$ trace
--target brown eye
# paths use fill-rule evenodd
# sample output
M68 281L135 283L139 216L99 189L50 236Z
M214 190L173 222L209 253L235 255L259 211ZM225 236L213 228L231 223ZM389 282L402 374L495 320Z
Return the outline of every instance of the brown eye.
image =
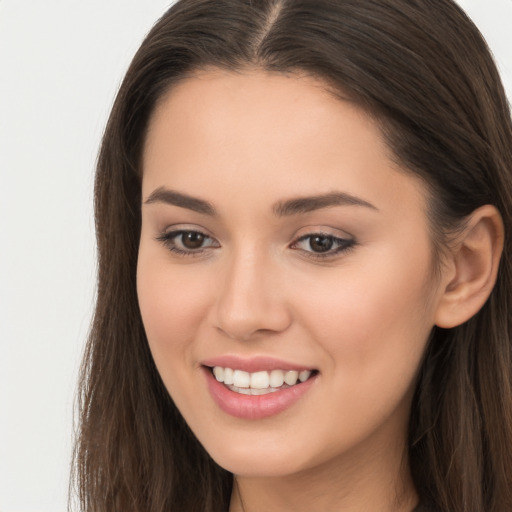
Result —
M333 257L353 247L356 243L354 239L347 239L334 236L330 234L316 233L312 233L302 237L293 244L292 244L291 248L300 250L309 257L314 258L326 258Z
M207 237L203 233L191 231L192 232L185 232L181 234L181 242L184 248L192 250L201 248L203 245Z
M334 245L334 241L333 237L320 235L316 235L309 237L309 245L312 251L319 253L326 252L332 249L333 245Z
M164 245L167 249L176 254L184 256L196 256L202 254L205 250L219 248L220 244L213 238L202 232L193 230L177 230L164 233L155 238Z

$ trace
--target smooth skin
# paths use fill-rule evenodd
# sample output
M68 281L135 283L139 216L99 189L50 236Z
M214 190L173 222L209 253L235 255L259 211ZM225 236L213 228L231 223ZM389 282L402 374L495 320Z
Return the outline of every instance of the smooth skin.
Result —
M503 235L500 216L491 205L477 210L456 242L446 252L440 274L435 273L425 187L412 175L396 166L376 124L353 103L335 98L322 82L311 77L250 70L238 73L207 69L173 87L158 106L150 122L143 157L142 225L137 280L141 312L153 357L167 389L195 435L218 464L235 474L236 483L229 512L376 511L411 512L418 500L407 466L406 434L414 386L430 332L436 323L445 327L455 326L475 314L487 298L495 282ZM269 356L318 370L317 379L302 399L280 414L259 420L236 418L219 409L207 389L201 362L222 355ZM335 201L318 201L301 210L283 211L282 205L291 199L316 197L344 193Z

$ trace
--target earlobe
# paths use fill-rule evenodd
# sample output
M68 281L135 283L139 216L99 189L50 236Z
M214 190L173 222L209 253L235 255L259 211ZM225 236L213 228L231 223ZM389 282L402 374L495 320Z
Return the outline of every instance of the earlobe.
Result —
M469 218L464 230L450 254L450 274L446 273L445 281L442 285L442 295L438 303L435 318L435 325L444 328L451 328L461 324L468 320L480 310L487 300L496 282L500 258L503 250L504 228L501 216L497 209L491 205L485 205L474 211Z

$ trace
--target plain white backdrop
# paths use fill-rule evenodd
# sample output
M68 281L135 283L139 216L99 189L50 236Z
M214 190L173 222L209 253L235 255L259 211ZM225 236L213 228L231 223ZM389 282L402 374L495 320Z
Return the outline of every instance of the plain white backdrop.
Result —
M95 284L95 251L92 195L95 158L105 122L118 86L133 54L151 26L170 4L170 0L0 0L0 512L62 512L66 510L73 427L73 405L78 366L92 312ZM496 57L510 98L512 91L512 0L460 0L485 35Z

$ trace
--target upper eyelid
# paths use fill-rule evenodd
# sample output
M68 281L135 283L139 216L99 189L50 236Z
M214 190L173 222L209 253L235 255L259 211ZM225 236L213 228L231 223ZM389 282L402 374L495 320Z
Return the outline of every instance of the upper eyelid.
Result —
M344 232L341 234L335 234L326 230L319 229L317 230L314 229L303 234L296 235L295 234L291 243L295 243L309 237L321 235L321 236L330 237L337 240L341 240L345 241L354 239L354 237L348 233ZM182 227L178 225L171 228L164 229L158 236L159 237L175 235L173 236L183 233L199 233L209 238L217 240L217 237L214 236L205 229L201 228L196 228Z
M322 234L322 235L345 239L346 238L355 238L349 231L327 224L314 224L304 225L294 231L292 238L298 238L302 236ZM209 229L200 224L193 223L178 223L180 222L167 225L162 229L160 227L162 233L169 233L177 231L188 231L199 232L213 238L216 238Z
M332 238L336 240L346 241L351 240L355 237L352 236L347 234L341 235L333 234L328 232L322 231L314 231L298 236L295 241L299 241L314 236L322 236L328 238Z
M210 230L200 225L183 223L177 223L175 224L171 224L164 227L161 231L162 234L166 234L178 232L198 232L208 236L213 237Z
M352 239L356 237L348 231L340 228L329 225L318 224L305 226L295 231L295 235L294 235L297 239L306 236L318 235L329 236L336 238L343 239Z

